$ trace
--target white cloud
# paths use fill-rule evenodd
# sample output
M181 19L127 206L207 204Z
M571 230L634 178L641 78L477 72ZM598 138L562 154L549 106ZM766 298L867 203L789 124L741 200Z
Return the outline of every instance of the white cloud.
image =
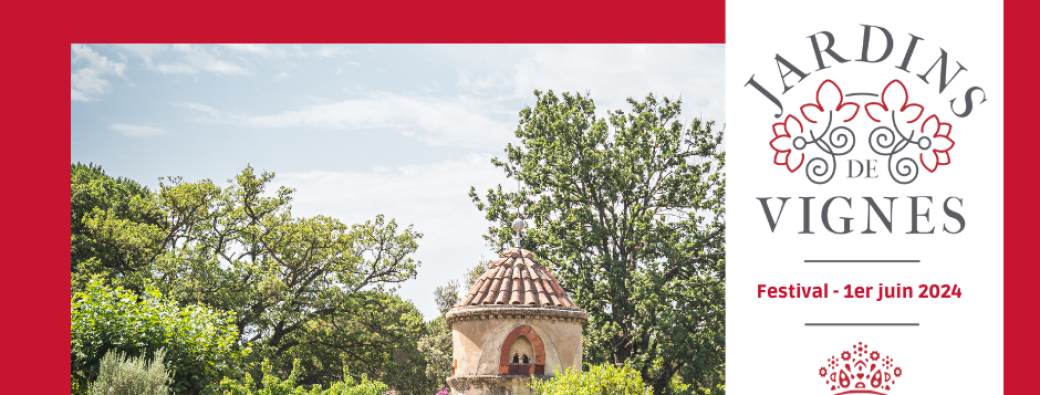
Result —
M684 116L704 116L721 120L724 115L724 45L598 45L531 46L529 55L524 57L515 67L513 94L530 100L534 89L552 89L556 92L590 92L599 110L631 109L624 99L631 97L641 101L648 93L673 98L682 97Z
M281 81L286 79L290 77L290 76L288 73L284 72L280 72L279 74L275 76L275 80L277 81Z
M375 93L364 99L356 99L316 105L270 115L246 116L242 120L246 125L269 128L283 128L305 126L345 130L364 129L388 129L414 133L415 137L433 145L447 145L498 150L512 139L515 121L500 119L497 109L485 101L465 98L434 98L407 96L387 93Z
M228 75L249 75L249 71L239 65L218 58L215 53L216 47L186 44L163 45L135 44L128 44L120 46L143 60L148 69L166 74L194 74L202 71ZM230 47L239 51L256 51L255 47Z
M249 115L225 112L204 104L180 102L170 104L174 106L194 110L206 116L192 120L203 123L224 123L255 128L285 129L299 127L310 127L352 132L362 130L391 130L436 146L456 146L498 151L507 143L514 140L515 120L506 119L501 110L492 103L468 98L440 98L408 96L378 92L359 99L336 101L305 95L306 99L312 103L301 108L268 115Z
M165 134L168 133L164 130L153 127L147 126L117 123L111 125L110 129L119 132L125 136L134 137L145 137Z
M77 91L76 88L72 88L71 91L71 100L74 101L90 101L90 98L84 93L80 91Z
M339 46L333 47L324 46L317 49L314 54L321 57L336 57L349 54L351 51L343 46Z
M529 105L534 103L533 90L590 94L597 104L598 114L605 115L608 110L622 109L628 111L631 107L625 100L630 97L640 100L650 93L671 98L683 97L683 118L702 117L720 121L724 119L724 62L725 54L723 45L686 44L606 45L600 44L560 45L545 45L440 46L442 56L457 65L456 87L467 93L494 101L519 100Z
M111 74L125 79L126 64L110 60L83 44L73 44L72 49L72 65L85 64L85 66L71 73L71 101L89 101L96 100L110 89L110 83L105 77Z
M294 109L264 114L220 114L213 109L200 110L214 120L251 127L287 129L298 127L324 128L349 132L360 130L388 130L438 146L458 146L497 152L507 143L515 140L516 114L525 105L533 104L533 89L552 89L558 92L590 92L597 103L599 116L604 116L610 110L631 108L625 101L629 97L641 99L651 92L659 96L682 97L684 101L682 120L687 121L695 117L724 121L723 47L699 45L539 45L495 47L491 52L486 48L466 46L443 46L443 57L453 58L458 65L455 86L462 94L457 96L439 96L428 86L416 86L411 93L369 92L343 88L360 98L307 104ZM282 80L289 76L283 72L274 79Z
M517 84L515 80L500 73L491 74L480 77L475 77L471 71L463 69L458 69L458 79L455 85L459 88L467 91L472 94L481 95L509 93L513 93L514 87Z
M221 46L232 50L233 51L266 57L273 57L284 56L286 53L282 47L262 44L221 44Z
M347 66L354 67L361 67L361 64L355 61L349 61L348 63L347 61ZM342 72L347 70L346 67L342 66L337 66L336 70L336 74L341 74Z
M205 105L197 103L185 102L172 102L168 104L179 107L190 109L202 112L210 116L217 117L221 115L220 111L219 111L212 107Z

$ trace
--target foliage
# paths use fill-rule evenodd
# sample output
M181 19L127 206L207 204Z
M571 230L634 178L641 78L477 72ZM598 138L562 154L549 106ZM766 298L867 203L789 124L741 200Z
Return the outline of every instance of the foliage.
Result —
M425 371L427 378L438 385L445 382L447 378L451 376L453 361L453 346L451 326L445 319L445 314L455 305L460 302L461 295L471 288L476 279L486 271L488 262L482 259L475 266L467 270L461 282L457 280L450 280L446 285L437 287L434 292L434 297L441 315L426 324L427 334L422 337L418 344L418 349L425 357L427 365Z
M537 395L649 395L652 391L645 386L640 373L627 365L619 368L611 365L592 365L586 373L576 369L569 368L564 372L555 371L553 378L545 380L533 380L531 386Z
M677 376L670 384L669 389L669 394L674 395L725 395L725 384L717 384L712 387L700 387L683 383Z
M123 289L106 287L99 277L86 284L84 291L74 294L71 309L71 367L73 380L77 382L76 388L86 389L89 382L99 379L104 356L125 354L134 357L154 356L155 360L165 360L165 365L173 374L172 391L176 394L199 394L212 382L231 371L244 351L236 351L235 341L238 334L228 315L198 305L181 307L175 302L164 299L153 289L147 289L141 297L134 293ZM158 357L160 349L165 350L163 359Z
M400 379L387 381L401 392L420 390L412 375L403 373L417 371L421 376L426 364L414 346L425 329L414 306L392 295L395 285L415 277L419 263L411 258L422 235L409 227L401 229L393 220L387 221L381 216L361 224L349 225L328 217L295 218L291 213L292 189L284 187L270 190L274 174L247 167L223 188L208 180L191 183L178 178L164 178L155 192L134 201L134 212L157 213L155 221L128 221L116 211L95 209L82 220L92 239L121 251L132 267L147 268L162 292L183 303L200 303L234 314L234 324L240 336L239 342L255 349L254 360L270 358L274 371L288 375L293 358L304 361L299 374L303 383L327 383L346 365L362 368L382 378L390 379L400 372Z
M467 270L462 280L464 280L461 291L466 292L471 288L479 277L488 271L488 267L493 261L482 258L475 266Z
M476 265L465 272L462 281L452 279L445 285L436 287L434 294L435 301L442 316L449 310L461 301L461 297L468 291L479 277L487 271L487 266L491 263L482 258Z
M492 224L486 237L493 246L506 247L512 234L508 224L521 214L535 225L525 235L524 244L546 260L574 299L591 317L585 328L585 361L592 363L623 363L636 369L658 395L665 393L674 375L705 388L721 383L724 358L724 305L725 154L719 151L723 134L712 129L714 123L695 119L685 126L679 120L681 101L659 100L650 94L644 101L629 100L631 112L611 111L606 119L596 116L594 101L587 96L536 92L536 106L522 110L516 134L522 145L507 145L505 160L496 158L491 161L525 186L516 192L504 192L501 186L488 191L483 202L473 188L470 195Z
M421 339L428 333L421 313L411 302L402 300L398 295L366 291L357 293L347 300L353 305L343 307L343 313L318 318L309 322L305 328L286 336L285 344L292 345L286 352L280 353L270 350L256 355L271 355L280 359L279 366L287 366L295 359L300 361L301 383L308 384L330 383L337 379L345 368L356 372L365 372L402 393L427 394L437 389L437 384L426 377L427 361L419 348Z
M444 383L447 378L451 376L453 361L453 346L451 326L442 315L427 323L428 334L421 339L418 344L418 350L424 354L427 363L425 371L425 375L438 384Z
M96 381L90 385L89 395L167 395L170 391L168 385L172 380L163 363L164 350L156 351L152 362L147 362L144 356L129 358L122 352L109 352L101 359L99 373Z
M153 210L143 209L150 197L149 190L135 181L123 178L115 178L108 176L100 166L76 163L71 166L71 258L72 286L73 292L80 290L94 275L104 275L107 280L138 291L142 289L141 276L147 277L148 273L142 271L140 256L135 256L137 250L130 248L120 248L92 236L83 219L102 214L115 220L138 224L157 224L158 214Z
M442 316L448 312L455 305L460 302L460 295L463 289L459 281L454 279L449 281L446 285L436 287L434 291L434 299Z
M362 375L357 384L344 368L342 381L332 383L329 388L323 389L321 385L312 386L308 389L303 386L296 386L300 373L300 365L298 360L293 362L293 368L287 380L281 380L272 373L272 366L268 361L264 361L261 366L262 377L258 388L251 376L245 376L243 381L236 381L226 377L220 384L221 395L382 395L388 391L389 387L381 382L368 380L367 375Z

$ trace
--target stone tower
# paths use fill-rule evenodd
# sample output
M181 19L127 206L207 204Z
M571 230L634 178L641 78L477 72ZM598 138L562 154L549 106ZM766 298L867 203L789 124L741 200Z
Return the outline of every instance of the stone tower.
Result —
M556 368L563 371L569 368L581 369L582 347L582 325L588 320L589 314L576 306L545 266L538 262L531 251L516 247L502 253L501 258L489 265L488 271L478 278L461 302L445 315L452 328L454 365L453 374L447 381L454 394L469 395L492 395L531 394L529 386L532 374L537 378L548 378Z

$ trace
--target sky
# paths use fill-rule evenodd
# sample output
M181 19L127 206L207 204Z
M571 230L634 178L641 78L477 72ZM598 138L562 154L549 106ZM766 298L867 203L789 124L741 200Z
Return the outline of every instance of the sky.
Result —
M421 262L416 279L404 282L397 292L415 304L429 320L439 315L432 295L435 288L461 276L479 261L497 256L482 240L489 224L467 195L472 185L482 192L501 183L508 191L516 185L490 164L491 157L501 157L506 144L520 141L514 135L522 109L534 103L533 90L590 93L600 114L619 109L629 110L626 98L642 99L648 94L683 98L682 121L713 120L724 126L724 45L666 45L271 45L249 44L211 45L72 45L71 49L71 162L101 164L108 175L133 179L155 189L161 176L181 176L187 181L210 179L222 185L248 165L277 174L272 184L296 188L292 209L295 216L327 215L354 224L383 214L424 234L414 258Z

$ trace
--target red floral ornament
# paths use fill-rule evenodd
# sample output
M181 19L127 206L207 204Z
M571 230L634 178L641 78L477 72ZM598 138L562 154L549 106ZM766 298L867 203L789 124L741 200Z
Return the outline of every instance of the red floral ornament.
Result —
M816 95L816 102L803 105L800 109L803 116L811 123L816 123L820 120L827 120L826 111L833 111L838 114L838 119L843 119L843 122L848 122L857 116L859 105L851 102L845 104L843 94L839 86L834 81L827 79L818 87Z
M952 127L949 123L940 122L937 115L932 115L923 122L921 129L921 133L931 134L931 144L925 149L930 149L930 154L926 155L927 152L920 154L920 162L929 172L933 172L941 165L946 165L950 164L949 150L953 148L955 142L949 137Z
M881 95L881 101L868 103L864 107L867 113L868 117L876 122L880 122L889 111L896 111L910 119L905 123L912 123L917 121L923 113L923 107L915 103L909 103L908 93L904 84L898 80L892 80L884 89Z
M792 173L798 170L804 161L804 153L792 153L792 135L801 135L803 131L802 123L796 118L789 114L783 122L775 123L773 129L775 137L770 141L770 145L775 152L774 161L775 165L784 165Z

